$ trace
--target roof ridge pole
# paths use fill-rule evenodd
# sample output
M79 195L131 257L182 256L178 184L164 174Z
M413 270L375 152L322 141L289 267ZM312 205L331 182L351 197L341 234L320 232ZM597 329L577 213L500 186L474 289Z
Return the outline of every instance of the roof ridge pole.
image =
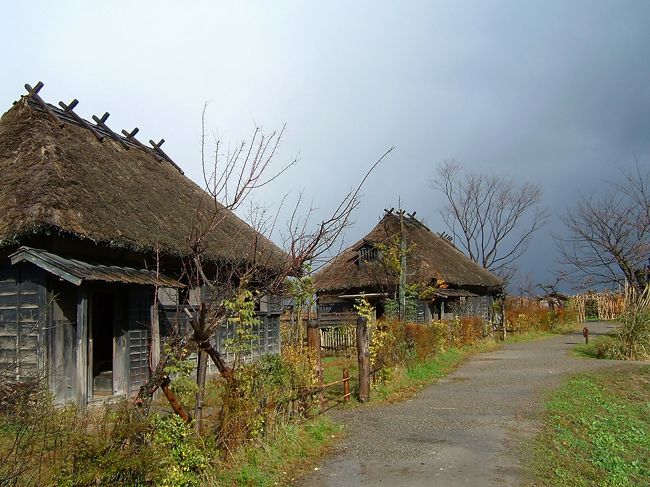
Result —
M69 105L67 105L61 101L59 101L59 106L76 121L84 127L91 131L96 138L101 142L103 142L103 136L92 127L87 121L82 118L75 112L74 113L74 109L78 104L79 102L75 97Z
M139 128L135 127L131 132L129 132L124 129L122 129L122 133L126 139L128 141L133 143L139 147L147 152L151 152L152 150L143 144L138 140L134 136L139 132Z
M126 140L134 144L139 148L148 153L153 155L160 162L163 158L154 151L154 150L148 147L135 138L135 135L139 132L139 128L135 127L131 132L127 132L126 130L122 129L122 134L125 136Z
M36 102L40 105L53 120L58 124L60 128L64 128L64 123L38 94L39 91L43 88L44 84L40 80L33 88L28 84L23 85L28 92L28 97L32 98Z
M111 114L109 112L105 112L103 116L100 118L95 115L91 115L96 124L105 131L116 141L121 144L123 148L127 149L128 151L129 147L120 136L111 130L105 123L105 122Z

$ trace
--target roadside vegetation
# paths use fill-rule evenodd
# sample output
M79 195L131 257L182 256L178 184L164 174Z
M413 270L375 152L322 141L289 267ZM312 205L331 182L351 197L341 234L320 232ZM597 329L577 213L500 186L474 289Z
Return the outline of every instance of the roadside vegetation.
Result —
M575 487L595 485L617 487L650 485L650 412L648 400L650 396L650 365L634 368L576 376L555 392L547 403L543 429L534 444L534 486L568 486Z
M377 323L372 334L376 339L371 348L373 376L372 385L372 400L395 402L410 396L424 386L449 373L467 360L471 355L494 350L504 343L499 332L493 331L490 325L477 318L457 318L451 321L435 321L429 324L402 323L397 320ZM576 326L574 313L570 310L542 308L537 302L526 301L522 303L507 303L506 320L509 331L505 343L514 343L540 339L573 331ZM323 361L325 383L330 383L341 379L341 371L346 367L353 379L357 374L357 358L351 351L347 356L326 357ZM343 385L338 385L327 390L326 399L335 400L343 395ZM348 405L355 406L360 403L353 399Z
M554 392L547 404L543 429L536 439L534 460L535 486L633 486L650 485L650 460L647 453L650 449L650 366L639 366L593 374L578 375ZM640 292L631 286L626 289L624 310L618 318L620 325L610 334L598 337L574 348L574 354L580 357L593 359L646 360L650 357L650 286Z
M647 360L650 356L650 286L646 286L645 290L641 293L637 293L632 287L628 288L625 297L625 305L623 311L618 318L620 325L610 335L598 337L586 344L581 344L575 347L574 352L579 357L622 360Z
M35 384L30 390L3 390L0 400L0 485L31 485L84 486L109 485L156 486L242 485L287 485L299 469L309 465L309 459L319 457L342 429L320 412L314 357L309 349L298 344L284 346L281 356L265 356L251 362L243 362L234 369L234 380L229 382L218 376L208 381L203 399L203 428L197 433L194 425L169 412L163 396L155 399L147 416L130 401L82 410L72 406L58 406ZM374 375L371 401L396 401L415 393L423 386L448 373L474 353L494 349L500 341L491 336L491 328L478 319L457 319L425 325L395 321L374 323L370 350ZM175 378L171 386L181 402L191 411L197 394L192 364L180 361L168 365ZM561 330L560 318L537 314L532 319L520 319L519 333L509 335L533 337ZM325 381L341 379L342 367L349 366L351 378L356 376L355 359L325 358ZM326 392L335 400L343 395L335 386ZM354 395L356 384L353 380L351 389Z

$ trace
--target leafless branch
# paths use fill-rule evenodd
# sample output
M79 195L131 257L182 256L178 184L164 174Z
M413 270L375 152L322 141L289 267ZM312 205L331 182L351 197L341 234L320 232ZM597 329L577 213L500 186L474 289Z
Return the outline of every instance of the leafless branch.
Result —
M464 172L461 166L454 161L447 161L437 167L437 177L432 182L432 186L442 192L448 203L441 211L441 216L457 242L472 260L505 278L512 274L515 261L525 253L533 236L548 220L548 215L545 209L540 206L543 192L540 186L530 183L517 184L511 177Z
M609 192L595 196L582 196L576 205L561 218L566 228L565 234L557 237L561 256L561 262L574 271L582 281L583 287L627 282L640 291L648 280L648 260L650 256L650 210L648 205L650 192L650 172L642 170L637 162L632 171L621 171L621 180L610 184Z

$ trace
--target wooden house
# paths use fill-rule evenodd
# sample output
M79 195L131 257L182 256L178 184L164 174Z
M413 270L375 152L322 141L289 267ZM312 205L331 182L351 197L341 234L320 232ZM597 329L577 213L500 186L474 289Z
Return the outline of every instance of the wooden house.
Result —
M397 304L400 266L405 269L404 280L407 286L417 285L421 294L407 311L407 320L425 323L434 319L450 319L454 316L478 316L491 319L493 300L502 292L502 282L498 277L469 259L446 237L432 232L412 214L390 209L372 230L362 239L346 249L331 262L317 273L314 280L318 298L318 312L321 326L354 321L356 316L353 306L356 299L364 295L374 306L378 317L384 316L390 303Z
M271 274L281 266L286 256L279 248L218 203L187 177L157 144L146 146L134 137L138 129L118 135L107 126L108 113L91 124L73 112L77 101L57 107L45 103L39 96L40 82L6 112L0 120L0 373L17 381L34 376L45 377L57 401L75 401L79 404L134 393L147 379L160 349L160 330L180 303L190 301L197 294L185 288L181 276L183 259L190 254L189 235L202 225L201 216L216 208L221 210L219 225L210 233L205 254L206 271L214 274L237 265L255 266ZM263 303L261 310L265 324L257 347L266 350L279 349L278 311Z

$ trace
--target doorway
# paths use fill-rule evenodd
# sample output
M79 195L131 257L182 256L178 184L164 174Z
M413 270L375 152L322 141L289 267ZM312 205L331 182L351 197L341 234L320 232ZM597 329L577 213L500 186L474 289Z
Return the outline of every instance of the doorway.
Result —
M89 352L89 399L99 399L113 395L114 331L115 327L115 297L113 293L105 292L93 292L92 296L88 354Z

